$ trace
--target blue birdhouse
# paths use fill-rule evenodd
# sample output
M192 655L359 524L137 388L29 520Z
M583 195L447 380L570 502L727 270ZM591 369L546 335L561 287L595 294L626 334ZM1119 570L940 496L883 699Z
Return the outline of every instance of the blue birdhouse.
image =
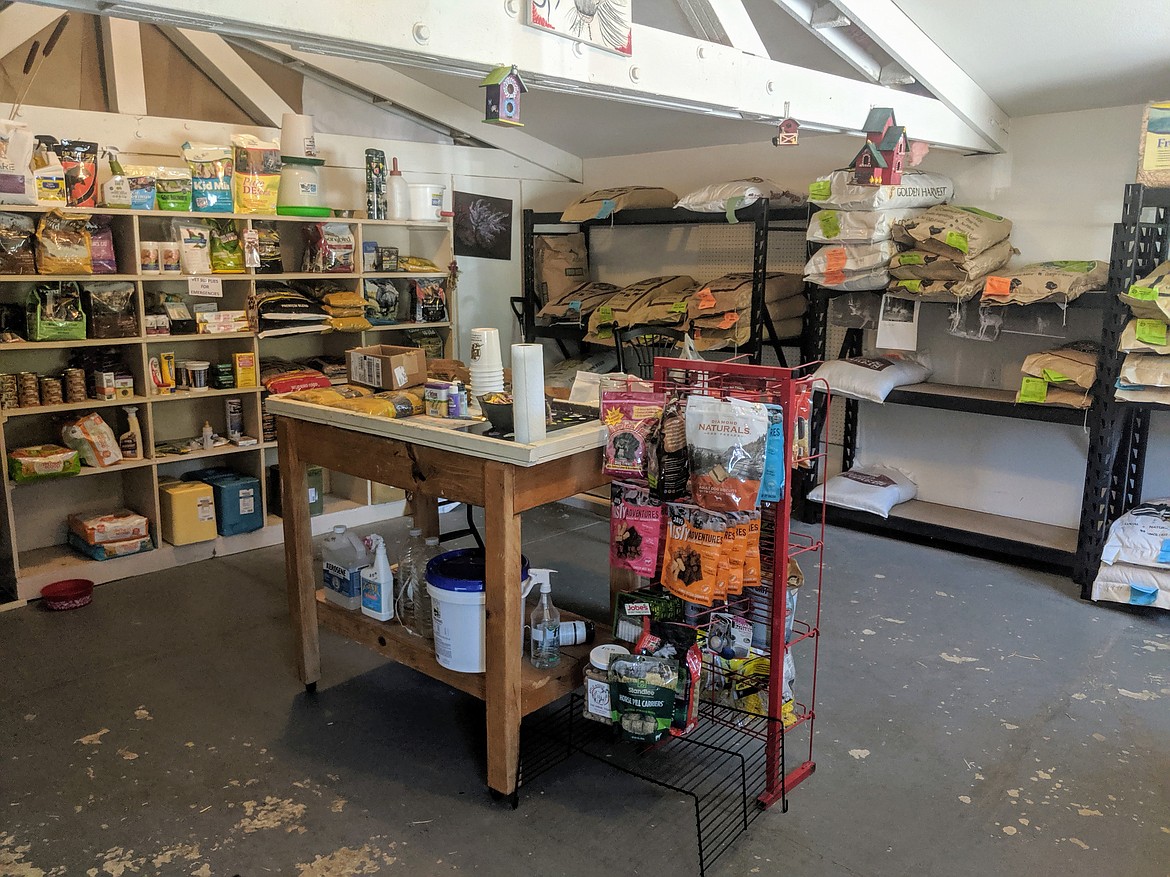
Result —
M524 84L515 66L502 65L493 69L481 83L481 87L486 88L485 123L519 126L523 124L520 120L520 96L528 90Z

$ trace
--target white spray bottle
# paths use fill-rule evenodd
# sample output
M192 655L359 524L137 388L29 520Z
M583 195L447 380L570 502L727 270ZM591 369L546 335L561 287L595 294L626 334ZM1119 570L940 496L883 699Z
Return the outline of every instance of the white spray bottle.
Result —
M393 577L387 557L383 538L377 534L371 534L364 539L366 549L374 553L374 560L372 564L361 571L361 610L363 614L381 621L388 621L394 618L394 596Z

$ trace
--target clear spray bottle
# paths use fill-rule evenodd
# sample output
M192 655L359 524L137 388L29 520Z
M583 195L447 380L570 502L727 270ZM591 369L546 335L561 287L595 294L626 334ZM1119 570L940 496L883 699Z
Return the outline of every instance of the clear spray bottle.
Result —
M530 659L533 666L539 669L548 669L556 666L560 659L560 613L551 600L550 574L556 570L548 569L530 569L529 573L534 587L539 586L540 600L530 615L531 631Z

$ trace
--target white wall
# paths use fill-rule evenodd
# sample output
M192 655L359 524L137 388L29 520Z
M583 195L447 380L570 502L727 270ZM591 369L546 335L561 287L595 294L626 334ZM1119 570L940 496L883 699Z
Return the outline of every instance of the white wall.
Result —
M1008 216L1014 223L1012 238L1022 263L1050 259L1109 259L1112 224L1119 219L1124 185L1134 179L1140 107L1124 107L1013 119L1010 153L999 156L968 156L941 150L931 151L922 167L951 175L956 183L956 200ZM1081 428L899 407L866 405L862 413L859 452L862 459L880 459L906 468L918 480L922 499L1070 527L1077 526L1088 437ZM798 148L773 148L762 127L759 144L657 152L641 155L585 160L585 188L630 184L665 186L680 195L699 186L743 176L763 176L789 188L802 189L816 176L847 163L857 151L857 139L839 136L804 136ZM992 344L956 339L940 331L939 306L928 306L920 345L935 364L937 379L1008 387L1018 380L1018 367L1025 353L1060 343L1012 335ZM1170 457L1170 417L1156 414L1146 479L1146 495L1170 495L1170 467L1157 463ZM1070 314L1069 339L1094 336L1099 330L1099 316L1083 311ZM904 120L913 136L913 120Z

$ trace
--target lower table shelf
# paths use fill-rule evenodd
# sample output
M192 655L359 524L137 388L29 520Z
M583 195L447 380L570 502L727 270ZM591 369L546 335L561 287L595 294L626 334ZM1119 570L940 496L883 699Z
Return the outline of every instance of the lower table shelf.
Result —
M918 500L912 500L893 507L888 519L868 513L827 506L827 523L852 526L869 531L929 539L934 538L944 539L947 543L985 551L1010 558L1054 565L1063 569L1071 567L1075 559L1078 530Z
M485 700L485 674L455 672L440 665L435 657L432 645L420 637L410 634L397 622L382 622L357 612L342 608L326 599L322 590L317 590L318 623L324 628L369 648L377 653L480 699ZM560 664L548 671L536 669L526 657L521 657L522 714L527 715L555 701L583 684L583 673L591 645L562 647ZM563 621L577 620L579 616L561 611ZM597 624L600 639L607 636L609 629Z

